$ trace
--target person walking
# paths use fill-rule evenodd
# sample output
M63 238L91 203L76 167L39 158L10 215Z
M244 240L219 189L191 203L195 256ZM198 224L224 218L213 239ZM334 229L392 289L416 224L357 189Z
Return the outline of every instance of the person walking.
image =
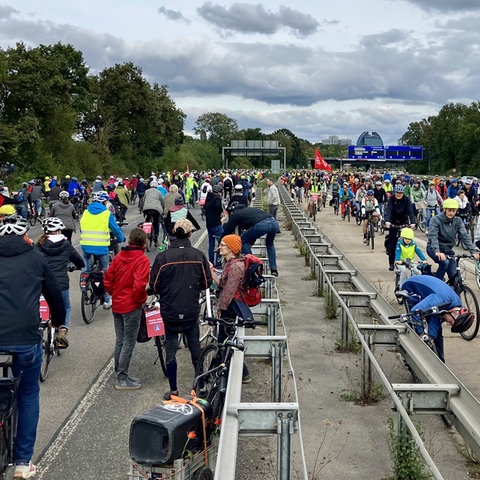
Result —
M115 256L104 277L104 286L112 298L112 308L116 338L114 354L115 370L116 375L114 389L119 390L136 390L141 388L141 384L134 378L129 376L129 368L139 329L143 305L147 299L146 287L149 281L150 269L150 262L145 253L147 238L145 232L139 228L134 228L130 233L127 246L122 248L119 254Z
M223 235L222 216L223 212L222 199L222 186L217 184L213 186L212 191L207 193L205 207L206 226L208 234L208 240L209 244L208 253L209 261L215 265L219 264L218 254L215 262L215 247Z
M143 213L145 218L150 218L153 225L154 244L158 247L159 227L160 223L163 223L163 214L165 207L164 199L157 187L157 182L152 181L149 188L146 190L144 198Z
M51 208L51 216L59 218L63 222L64 226L62 233L67 239L71 243L72 236L76 229L75 220L78 220L78 215L73 205L70 203L69 194L66 190L59 193L59 201L53 204Z
M206 290L212 283L211 269L207 259L203 252L191 245L190 239L193 229L192 223L185 217L176 222L173 229L170 248L157 255L151 270L149 284L151 289L156 293L160 294L160 306L165 328L166 346L166 366L170 389L163 397L168 400L173 395L178 395L176 352L178 348L178 335L182 333L186 336L187 344L190 352L192 364L195 372L200 354L199 329L198 317L200 311L199 298L201 291Z
M269 187L267 197L268 208L268 212L273 218L277 219L277 214L278 208L280 204L280 198L279 194L278 189L271 179L266 178L266 182ZM276 233L281 233L279 228L279 231Z
M20 378L17 393L18 421L13 458L15 466L14 479L31 479L36 473L36 466L31 463L36 439L40 408L39 395L39 379L42 361L42 339L39 327L40 296L42 293L50 308L51 322L54 327L59 328L65 324L65 311L63 299L54 274L45 257L36 250L26 238L28 227L27 220L17 214L3 217L3 223L0 227L0 303L2 311L0 318L0 350L12 353L13 361L12 367L13 375Z

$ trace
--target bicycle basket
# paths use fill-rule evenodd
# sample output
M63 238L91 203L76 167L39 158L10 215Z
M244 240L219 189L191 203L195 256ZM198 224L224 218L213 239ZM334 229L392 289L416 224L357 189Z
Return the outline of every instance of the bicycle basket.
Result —
M0 415L10 415L15 401L19 383L21 377L15 377L11 378L0 378Z

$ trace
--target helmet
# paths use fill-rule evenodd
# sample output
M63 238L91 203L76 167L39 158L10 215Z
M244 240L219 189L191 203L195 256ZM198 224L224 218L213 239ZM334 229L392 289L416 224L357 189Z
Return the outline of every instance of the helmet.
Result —
M214 185L212 189L214 193L222 193L223 189L224 188L220 185Z
M50 178L51 177L47 176L46 175L45 180L50 180Z
M118 186L124 186L124 182L123 181L119 181L117 185Z
M180 194L179 194L175 196L174 203L176 205L184 205L184 199L182 195Z
M70 179L71 178L70 175L65 175L65 179Z
M435 182L431 181L429 182L429 186L436 186Z
M369 195L374 195L375 191L374 193L374 190L368 189L370 190L367 190L366 194Z
M16 210L14 206L9 204L5 205L2 205L0 208L0 215L5 215L7 216L16 214Z
M243 190L243 185L239 183L237 183L234 188L236 191L240 191Z
M110 199L109 198L108 193L104 191L97 191L99 192L94 192L92 195L92 202L93 202L97 201L102 203Z
M45 219L44 219L42 223L42 226L45 233L51 233L55 232L59 230L63 230L66 228L62 220L56 217L49 217Z
M396 185L394 188L394 192L397 193L404 193L404 186L400 185Z
M102 180L102 177L99 175L97 175L96 178L98 180Z
M151 181L150 183L150 187L152 188L156 188L158 187L158 183L155 181Z
M453 178L451 181L451 183L458 183L458 179L457 178Z
M26 182L22 182L22 187L25 188L23 187L28 187L28 183Z
M401 230L400 237L407 239L413 240L414 238L414 231L410 228L404 228Z
M455 199L449 198L448 198L444 201L443 206L443 208L446 209L457 209L459 208L459 204L458 203Z
M116 181L118 182L116 183L120 183L119 184L123 182L123 178L119 177L117 177Z
M19 215L12 215L3 217L3 225L0 226L0 236L9 235L24 235L28 230L28 223L26 219Z
M475 319L475 315L466 307L461 308L459 316L455 320L453 325L451 328L451 332L456 333L460 333L464 332L470 328L473 323Z
M245 207L245 205L237 201L233 201L227 208L227 211L230 216L237 208L241 208Z
M385 181L385 183L390 183L390 179L388 178L386 178Z
M61 191L59 194L59 199L62 200L69 198L69 193L66 191Z
M473 183L472 179L468 179L468 177L463 183L466 185L471 185Z
M376 181L375 184L377 186L382 186L382 182L380 181Z

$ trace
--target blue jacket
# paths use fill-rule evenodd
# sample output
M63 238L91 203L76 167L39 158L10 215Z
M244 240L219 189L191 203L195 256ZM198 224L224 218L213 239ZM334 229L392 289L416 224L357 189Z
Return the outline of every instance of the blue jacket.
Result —
M117 239L119 243L125 242L125 238L123 234L112 213L110 213L109 222L109 229L114 235ZM86 253L99 256L108 254L109 250L108 246L98 246L82 245L82 250ZM88 207L88 212L94 215L101 213L107 210L106 206L99 202L92 202Z
M444 309L449 309L462 306L462 301L455 291L451 287L441 280L433 276L422 275L411 277L402 284L402 290L405 290L412 294L416 294L420 297L420 301L411 308L412 313L419 310L424 310L447 303L447 305L442 307ZM436 338L441 331L442 317L433 315L427 318L429 329L429 333L432 337Z

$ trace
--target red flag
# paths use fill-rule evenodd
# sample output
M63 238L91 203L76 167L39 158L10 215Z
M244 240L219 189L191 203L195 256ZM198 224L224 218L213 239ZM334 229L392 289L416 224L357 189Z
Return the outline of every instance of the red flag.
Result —
M332 168L323 158L318 150L319 149L315 149L315 159L314 168L317 169L328 171L328 172L332 172Z

